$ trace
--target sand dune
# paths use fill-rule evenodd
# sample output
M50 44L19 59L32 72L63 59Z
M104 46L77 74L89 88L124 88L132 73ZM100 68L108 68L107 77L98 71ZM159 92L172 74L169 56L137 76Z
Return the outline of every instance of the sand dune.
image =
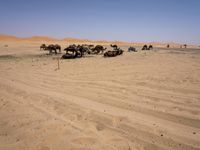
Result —
M1 35L0 33L0 41L16 41L20 40L20 38L13 36L5 35Z
M101 55L72 60L60 60L60 70L57 70L57 61L54 56L45 55L45 51L38 51L39 44L33 43L25 44L10 42L8 47L4 47L5 42L0 44L0 150L28 150L62 150L66 149L83 150L89 149L102 150L130 150L141 149L151 150L160 149L167 150L171 149L186 150L196 150L200 148L200 50L188 49L189 50L169 49L156 49L152 51L133 53L124 52L124 55L114 58L103 58Z

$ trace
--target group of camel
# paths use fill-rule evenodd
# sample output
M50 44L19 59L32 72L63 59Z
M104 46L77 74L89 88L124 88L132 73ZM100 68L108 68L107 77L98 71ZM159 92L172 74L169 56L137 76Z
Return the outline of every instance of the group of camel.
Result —
M123 50L116 45L109 45L114 49L105 52L106 48L100 45L95 45L97 46L84 44L82 45L77 45L73 44L64 49L65 52L66 50L66 54L64 54L61 58L65 59L69 59L80 58L86 55L94 55L103 54L104 57L115 57L123 54L124 50ZM40 50L47 50L51 54L53 53L58 54L57 49L61 54L61 46L57 44L53 45L54 44L48 45L43 44L40 46ZM153 49L153 46L151 45L149 45L149 47L146 45L144 45L142 49L143 50L149 50ZM137 52L135 48L133 47L131 47L127 50L130 52Z
M148 45L144 45L142 49L143 50L152 50L153 48L153 46L152 45L146 46Z
M74 45L71 45L64 49L65 52L66 50L66 54L61 57L66 59L68 58L72 58L83 57L84 55L97 54L103 54L106 49L107 48L102 47L104 46L99 45L93 46L95 45L89 45L85 44L81 45L77 45L73 44Z
M85 56L83 55L88 55L93 54L91 55L97 54L95 55L102 54L105 56L103 57L113 57L123 54L123 50L117 47L119 46L115 45L111 45L111 46L113 49L112 51L108 51L104 52L107 48L102 47L104 46L99 45L93 46L95 45L85 45L87 44L81 45L77 45L77 47L74 43L74 45L71 45L63 50L66 51L66 55L65 53L62 57L64 59L79 58Z

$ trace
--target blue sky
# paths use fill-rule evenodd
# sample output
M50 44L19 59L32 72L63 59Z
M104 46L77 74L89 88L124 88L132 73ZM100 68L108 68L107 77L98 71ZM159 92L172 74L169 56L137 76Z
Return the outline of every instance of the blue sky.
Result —
M97 40L115 40L137 42L175 42L200 45L200 0L0 0L0 34L7 34L21 37L38 36L49 36L58 38L70 37Z

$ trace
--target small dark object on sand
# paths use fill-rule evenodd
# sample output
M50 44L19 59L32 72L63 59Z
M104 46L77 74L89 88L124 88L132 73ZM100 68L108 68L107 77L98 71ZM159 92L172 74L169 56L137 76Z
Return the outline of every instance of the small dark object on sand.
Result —
M128 52L138 52L135 50L137 49L133 47L129 47Z

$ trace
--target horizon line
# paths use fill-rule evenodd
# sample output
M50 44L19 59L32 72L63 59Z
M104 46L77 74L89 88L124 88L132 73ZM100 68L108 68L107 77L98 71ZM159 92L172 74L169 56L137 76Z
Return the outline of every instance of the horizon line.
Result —
M110 43L114 42L113 43L117 42L122 43L128 43L132 44L136 43L139 44L146 43L151 44L149 43L165 44L174 44L181 45L185 44L193 46L199 46L198 44L194 44L177 42L171 41L172 42L167 41L169 42L164 41L160 42L162 41L156 41L146 42L148 41L144 42L145 41L137 42L131 41L131 42L119 40L104 40L106 39L102 40L103 39L99 40L89 39L85 38L69 37L65 36L67 37L59 38L45 35L41 35L27 36L20 36L8 34L2 33L0 33L0 36L4 36L21 39L23 40L27 39L36 38L49 38L50 40L63 41L68 39L77 40L83 41L94 42L103 42Z

